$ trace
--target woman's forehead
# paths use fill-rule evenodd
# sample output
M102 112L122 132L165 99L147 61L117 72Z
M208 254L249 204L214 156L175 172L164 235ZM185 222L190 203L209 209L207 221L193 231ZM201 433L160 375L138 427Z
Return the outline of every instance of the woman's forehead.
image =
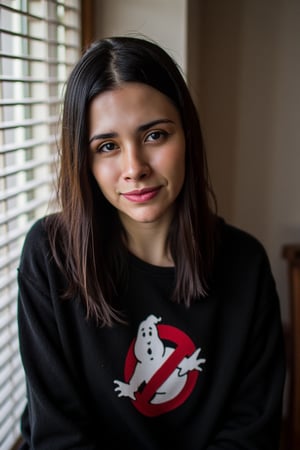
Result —
M140 83L124 83L112 90L105 91L94 98L90 103L89 116L90 130L100 127L109 132L111 128L119 127L123 124L138 126L148 122L160 119L165 120L167 119L176 122L180 122L179 113L171 100L159 91L150 86Z

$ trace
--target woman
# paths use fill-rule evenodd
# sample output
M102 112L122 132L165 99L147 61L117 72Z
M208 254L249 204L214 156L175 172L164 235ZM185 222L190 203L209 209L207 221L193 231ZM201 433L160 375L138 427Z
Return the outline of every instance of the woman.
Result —
M185 82L172 59L156 44L138 38L118 37L98 41L83 56L68 79L63 112L59 188L61 212L38 221L27 236L19 268L19 323L21 352L27 380L28 402L22 418L23 449L116 449L122 445L132 449L155 450L169 448L193 450L248 449L278 449L284 371L283 342L278 298L265 250L253 237L228 225L215 215L198 117Z

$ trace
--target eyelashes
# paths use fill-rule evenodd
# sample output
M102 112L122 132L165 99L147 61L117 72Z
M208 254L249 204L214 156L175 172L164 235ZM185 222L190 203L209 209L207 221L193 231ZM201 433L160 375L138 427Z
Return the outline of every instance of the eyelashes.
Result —
M117 149L118 148L116 144L112 142L107 142L103 144L102 144L99 146L98 146L96 151L99 153L108 153L112 151Z
M168 136L168 133L165 131L159 130L157 131L151 131L146 137L146 141L151 142L159 141Z
M162 143L166 140L170 133L165 130L155 130L150 132L145 136L144 143ZM109 153L119 149L119 145L115 142L113 141L108 141L99 145L96 149L96 153Z

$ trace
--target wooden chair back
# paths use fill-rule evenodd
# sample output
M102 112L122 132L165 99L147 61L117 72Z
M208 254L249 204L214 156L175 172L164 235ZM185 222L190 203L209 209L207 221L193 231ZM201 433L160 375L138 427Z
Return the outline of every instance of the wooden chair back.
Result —
M300 450L300 244L295 245L285 245L283 249L283 256L287 261L288 276L290 296L290 325L288 335L289 335L287 352L288 356L288 373L289 377L288 408L287 427L286 434L289 444L286 448L289 450Z

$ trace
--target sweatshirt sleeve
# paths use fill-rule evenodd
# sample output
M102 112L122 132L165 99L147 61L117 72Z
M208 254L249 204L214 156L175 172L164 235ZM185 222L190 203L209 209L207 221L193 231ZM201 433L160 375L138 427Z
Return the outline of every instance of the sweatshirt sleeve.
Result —
M254 288L255 305L252 311L247 334L247 339L241 364L237 371L231 391L228 396L228 400L221 414L222 419L212 441L207 450L279 450L282 410L282 402L285 377L285 359L284 344L279 301L274 281L267 256L264 254L258 271L257 282Z
M48 264L46 260L48 256L47 251L43 251L43 242L32 231L25 244L18 274L19 289L18 310L19 338L21 355L26 377L27 389L27 405L22 417L21 425L24 442L22 449L52 450L57 449L96 450L93 434L84 401L78 381L66 363L57 327L51 291L46 276Z

